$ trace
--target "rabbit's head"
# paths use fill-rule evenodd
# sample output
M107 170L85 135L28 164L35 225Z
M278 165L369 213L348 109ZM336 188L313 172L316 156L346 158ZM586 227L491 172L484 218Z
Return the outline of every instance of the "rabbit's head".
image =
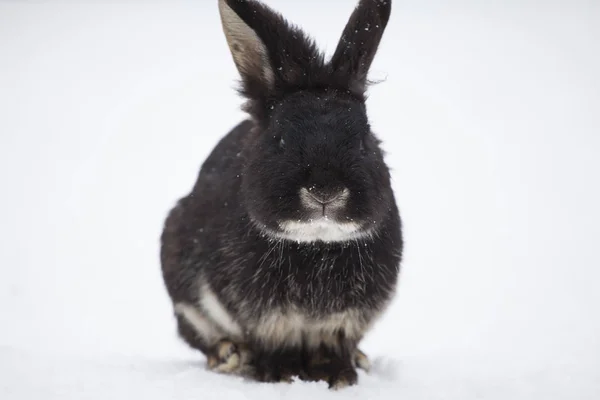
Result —
M248 100L246 109L254 120L254 128L245 139L242 197L253 223L269 236L305 242L338 242L367 237L377 233L381 223L392 209L393 201L389 172L377 139L370 129L365 106L365 96L368 72L390 15L391 0L361 0L350 19L331 60L326 61L311 39L263 4L252 0L218 0L224 31L237 68L241 76L241 92Z

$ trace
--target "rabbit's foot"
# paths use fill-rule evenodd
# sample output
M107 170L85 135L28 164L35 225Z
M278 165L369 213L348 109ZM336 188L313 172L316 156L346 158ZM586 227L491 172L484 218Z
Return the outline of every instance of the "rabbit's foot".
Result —
M254 364L255 369L255 379L262 382L281 382L292 383L294 376L302 376L302 353L298 350L280 350L269 352L261 352L260 356L256 356Z
M371 367L371 363L367 355L359 349L356 349L354 354L353 363L354 366L363 370L368 373L370 371Z
M330 380L331 370L330 365L332 361L330 357L322 351L316 351L307 355L308 362L306 366L306 369L301 377L303 380L310 381L322 381L329 382Z
M305 380L312 381L324 381L328 383L330 388L335 390L356 384L358 379L357 373L354 367L348 363L339 363L334 360L322 359L318 362L312 362L306 376L301 377Z
M237 372L248 360L250 356L247 347L243 344L236 344L228 340L222 340L214 346L212 353L207 356L207 365L209 369L216 372L229 374Z
M354 367L358 354L354 354L354 359L351 357L342 357L334 351L321 349L309 355L309 361L307 365L307 369L302 377L303 380L312 381L324 381L328 383L330 388L335 390L356 384L358 379L357 373ZM361 356L361 362L365 360Z
M329 380L329 388L333 390L338 390L346 387L351 386L357 383L358 378L356 370L352 367L348 367L350 368L345 368L336 372L336 374L332 376Z

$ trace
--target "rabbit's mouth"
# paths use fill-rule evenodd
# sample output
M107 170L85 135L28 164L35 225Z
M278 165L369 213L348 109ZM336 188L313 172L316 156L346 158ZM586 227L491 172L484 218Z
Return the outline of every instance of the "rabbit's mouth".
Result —
M320 242L345 242L371 236L371 229L364 229L363 224L343 217L350 195L348 188L341 188L334 190L325 190L321 188L311 187L300 189L299 194L303 217L302 219L287 219L278 222L279 230L266 232L271 236L281 239L285 239L303 243Z
M294 214L283 217L277 218L271 224L267 225L257 218L251 217L255 225L263 234L272 239L293 241L299 243L314 243L318 242L331 243L341 243L371 238L374 233L375 225L370 224L368 220L352 218L348 213L351 195L349 189L342 187L332 188L304 187L299 190L300 207Z

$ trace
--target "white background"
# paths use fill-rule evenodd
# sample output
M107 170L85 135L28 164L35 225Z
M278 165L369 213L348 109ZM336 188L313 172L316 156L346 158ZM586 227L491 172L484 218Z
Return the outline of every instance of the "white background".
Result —
M176 200L190 190L200 165L217 141L244 117L234 87L237 74L221 30L216 0L164 1L140 2L0 1L0 397L4 399L185 399L357 398L364 399L594 399L600 398L600 143L600 4L591 0L578 2L397 0L370 77L386 80L371 89L368 106L373 128L383 140L405 226L406 253L398 299L362 345L376 365L371 375L360 374L360 385L338 393L329 392L324 384L263 385L205 372L204 358L179 342L160 274L158 239L166 213ZM331 54L356 1L268 0L271 5L304 28Z

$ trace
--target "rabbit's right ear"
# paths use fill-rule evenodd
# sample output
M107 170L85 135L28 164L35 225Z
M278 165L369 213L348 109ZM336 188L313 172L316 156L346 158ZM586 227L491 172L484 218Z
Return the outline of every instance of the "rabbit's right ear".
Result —
M339 78L352 90L361 95L366 89L368 72L374 58L390 16L392 0L361 0L351 16L344 30L340 41L330 62L335 75Z
M272 88L274 84L274 75L267 48L264 42L245 20L256 18L255 14L257 10L252 10L252 4L244 1L232 0L219 0L219 8L223 29L236 66L245 84L252 86L260 86L264 89ZM267 18L272 18L277 16L266 15Z

